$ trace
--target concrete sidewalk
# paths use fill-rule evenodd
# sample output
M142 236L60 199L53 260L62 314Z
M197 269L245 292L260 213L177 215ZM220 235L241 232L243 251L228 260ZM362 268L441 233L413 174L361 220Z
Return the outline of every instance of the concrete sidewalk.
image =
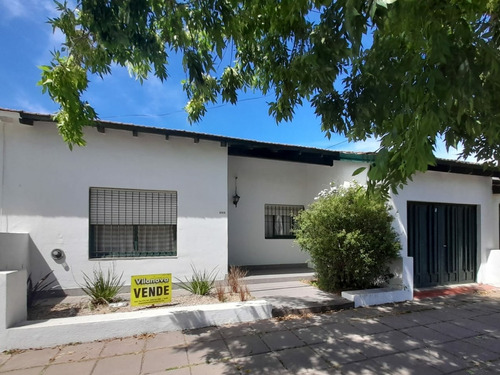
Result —
M213 327L183 332L179 331L36 350L0 354L0 373L14 375L93 374L165 374L169 375L252 374L448 374L494 374L500 372L500 292L496 289L486 294L462 295L314 315L304 318L278 321L274 319L231 326Z

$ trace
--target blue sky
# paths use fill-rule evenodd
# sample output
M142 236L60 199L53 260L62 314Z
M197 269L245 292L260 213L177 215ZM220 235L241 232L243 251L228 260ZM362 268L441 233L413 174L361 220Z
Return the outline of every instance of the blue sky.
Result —
M244 100L235 105L223 104L212 106L200 123L190 125L183 109L187 99L182 89L181 81L184 75L179 59L174 59L169 66L170 77L165 84L153 77L142 84L130 77L126 69L115 68L111 75L105 76L103 80L98 77L93 78L85 98L95 107L100 119L105 120L208 133L263 141L351 151L375 151L379 144L375 141L350 143L343 137L334 134L329 141L320 130L320 121L308 105L297 109L293 122L276 124L275 120L269 116L266 102L272 100L273 96L263 97L261 93L248 93L239 97ZM60 32L53 33L52 28L46 21L57 14L52 0L1 0L0 5L0 43L1 47L0 72L0 107L42 113L54 113L57 107L37 84L40 77L39 65L49 64L52 52L65 40ZM438 152L439 157L446 156L442 146Z

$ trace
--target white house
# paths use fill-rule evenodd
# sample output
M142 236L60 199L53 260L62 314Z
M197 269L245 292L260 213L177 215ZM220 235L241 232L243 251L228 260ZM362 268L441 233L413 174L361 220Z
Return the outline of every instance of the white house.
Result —
M306 264L308 256L298 248L290 234L289 213L307 207L318 193L333 181L339 183L353 179L352 172L368 160L368 155L261 142L190 132L106 122L85 129L86 146L70 151L57 132L57 126L48 115L0 109L0 270L27 269L35 281L53 269L58 288L68 292L78 289L84 272L89 274L98 266L105 268L112 266L128 281L133 274L170 273L181 279L192 275L192 264L198 269L217 269L222 278L229 265L257 266ZM491 173L474 164L442 160L425 174L420 174L392 200L396 225L403 245L400 260L393 265L396 275L395 284L407 288L468 282L499 283L499 211L500 195L493 194ZM236 193L240 198L236 206L232 201ZM355 176L362 181L367 175Z

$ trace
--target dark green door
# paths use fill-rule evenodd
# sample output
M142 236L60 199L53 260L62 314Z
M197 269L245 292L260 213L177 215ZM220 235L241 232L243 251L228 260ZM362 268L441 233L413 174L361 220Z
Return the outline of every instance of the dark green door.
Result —
M408 202L408 255L414 258L414 287L422 287L473 282L476 278L477 260L477 208L473 205L442 204L419 202Z

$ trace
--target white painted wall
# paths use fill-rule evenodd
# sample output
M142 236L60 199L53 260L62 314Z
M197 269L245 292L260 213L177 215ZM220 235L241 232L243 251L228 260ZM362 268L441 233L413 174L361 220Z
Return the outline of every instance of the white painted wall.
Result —
M0 233L0 271L19 270L23 269L28 270L30 265L29 242L29 234L25 233Z
M264 239L264 204L310 205L318 192L329 187L332 181L339 184L353 179L352 173L361 164L348 162L335 162L334 167L263 159L230 156L228 164L228 198L229 202L228 211L229 264L240 265L269 265L305 263L309 258L292 239ZM236 208L232 203L231 198L234 194L234 176L238 176L238 194L241 198ZM365 179L365 175L355 176L361 181Z
M403 247L402 254L406 257L408 253L407 238L407 201L431 202L457 204L469 204L478 206L478 263L479 267L477 281L481 283L486 281L487 276L485 266L489 250L498 247L498 222L494 215L499 209L494 207L491 189L491 178L487 177L446 173L429 171L424 174L420 173L414 177L414 181L409 183L399 194L392 197L395 208L396 224L400 233L401 241Z
M124 280L129 284L131 275L150 273L172 273L174 277L183 278L191 274L191 263L199 269L218 269L222 278L227 271L227 149L216 142L200 140L196 145L192 139L171 137L167 141L163 136L139 133L135 138L131 132L120 130L107 130L104 135L92 127L85 130L86 147L76 147L71 152L57 133L55 124L38 122L33 126L18 124L16 113L0 112L2 167L0 232L15 233L29 233L33 243L33 252L39 256L38 262L32 262L32 274L45 275L51 268L62 289L77 288L82 281L82 271L88 274L100 264L104 269L114 264L116 270L123 273ZM111 187L137 189L174 190L178 192L178 212L177 257L106 260L88 260L88 205L89 187ZM50 253L56 247L66 252L65 262L59 264L52 260Z

